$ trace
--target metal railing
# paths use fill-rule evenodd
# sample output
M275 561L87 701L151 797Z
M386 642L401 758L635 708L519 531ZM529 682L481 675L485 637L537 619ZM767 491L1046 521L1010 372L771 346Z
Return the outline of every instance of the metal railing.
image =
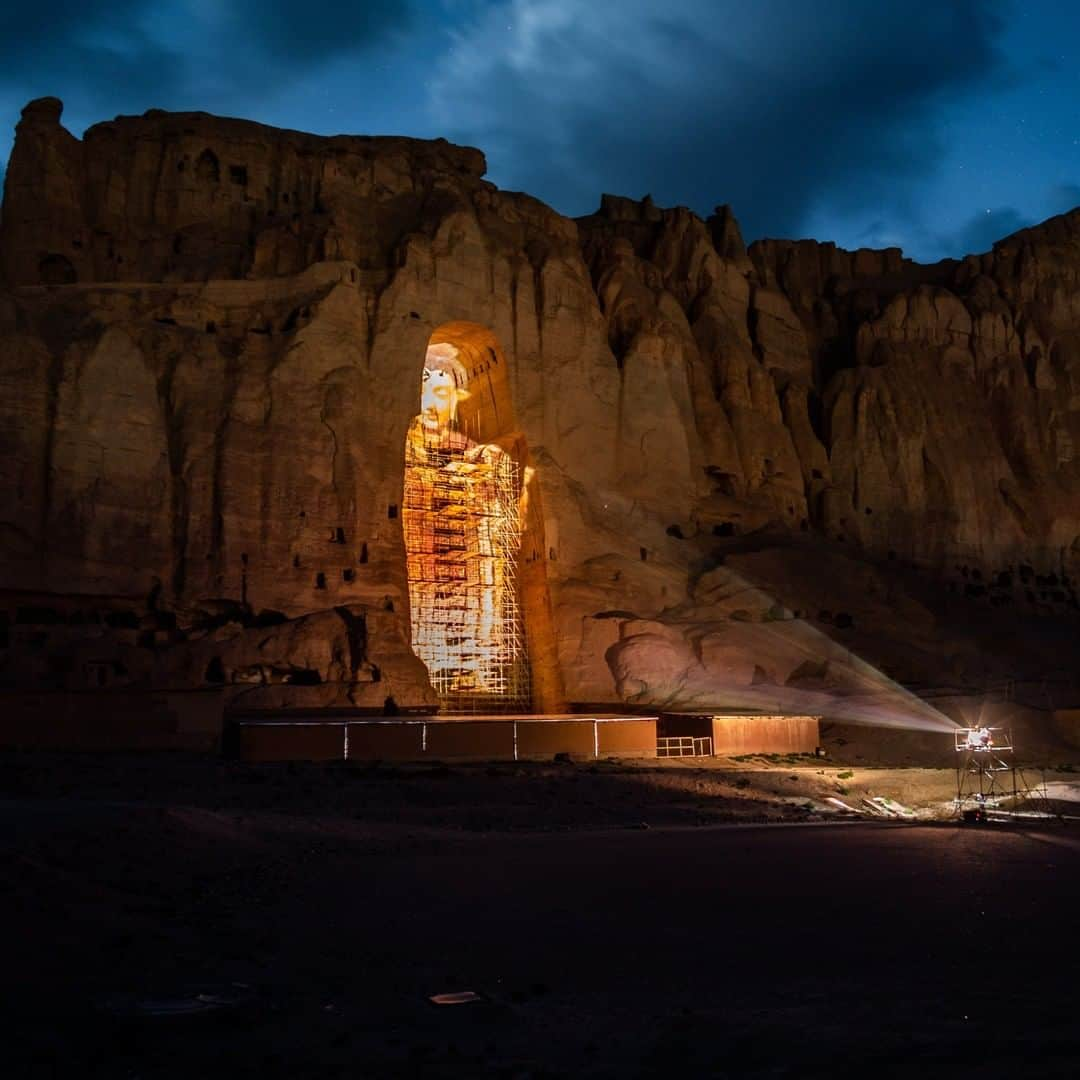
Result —
M670 736L657 738L657 758L682 757L692 757L713 756L713 741L711 736L702 737L684 736Z

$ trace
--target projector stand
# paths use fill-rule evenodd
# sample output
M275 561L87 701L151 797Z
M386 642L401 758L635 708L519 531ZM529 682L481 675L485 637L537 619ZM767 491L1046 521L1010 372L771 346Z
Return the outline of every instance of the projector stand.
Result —
M957 786L956 814L965 821L984 822L996 818L1010 818L1021 812L1035 812L1042 816L1046 810L1036 810L1036 804L1041 801L1045 804L1046 794L1042 783L1031 785L1023 769L1017 766L1013 757L1014 749L1010 730L1002 728L979 727L958 729L955 734Z

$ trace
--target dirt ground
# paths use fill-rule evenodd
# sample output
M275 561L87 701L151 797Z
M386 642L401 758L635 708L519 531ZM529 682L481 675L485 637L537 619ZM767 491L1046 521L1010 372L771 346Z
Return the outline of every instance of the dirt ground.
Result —
M0 754L0 797L87 799L235 811L271 811L303 815L342 814L367 823L442 829L543 831L594 828L817 821L879 816L865 801L878 796L893 800L920 820L952 820L956 815L956 758L951 735L828 724L822 729L823 758L811 754L753 755L738 758L618 759L530 762L458 762L426 764L309 763L249 764L184 753L90 755L34 752ZM1038 807L1059 814L1080 814L1080 748L1046 741L1034 753L1018 758L1023 780L1041 797L1044 785L1052 800L1039 799Z
M1079 1053L1072 992L1078 947L1071 923L1080 894L1080 846L1067 819L1010 826L959 826L953 822L954 771L948 755L939 767L896 765L917 752L901 740L869 763L862 735L841 729L828 732L827 757L473 764L409 767L297 764L252 766L188 754L86 755L31 752L0 754L0 911L7 938L1 1008L9 1024L5 1074L16 1077L371 1076L495 1077L614 1076L950 1076L974 1059L981 1075L1074 1076ZM923 823L873 821L844 813L828 797L859 807L870 796L888 796L917 812ZM1080 776L1062 751L1047 776L1059 810L1073 807ZM433 1006L430 994L472 990L480 999L468 1005Z

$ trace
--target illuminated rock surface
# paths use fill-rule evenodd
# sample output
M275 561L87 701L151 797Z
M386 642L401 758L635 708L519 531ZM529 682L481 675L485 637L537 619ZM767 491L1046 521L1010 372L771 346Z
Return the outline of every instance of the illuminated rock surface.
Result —
M847 252L815 241L762 241L747 252L728 208L709 218L606 195L597 214L572 222L525 194L501 192L486 180L479 150L402 138L318 137L198 114L153 113L96 125L79 142L60 126L60 102L43 98L25 109L7 173L0 239L0 569L7 613L3 676L8 686L227 686L251 705L429 706L436 699L409 642L409 594L401 522L405 437L418 406L418 378L431 333L458 319L490 330L507 360L507 386L543 507L527 542L531 590L548 590L554 630L548 651L530 646L537 708L577 702L683 706L822 703L827 695L901 683L971 685L1008 678L1045 679L1071 669L1080 541L1080 211L1054 219L962 261L921 267L892 250Z

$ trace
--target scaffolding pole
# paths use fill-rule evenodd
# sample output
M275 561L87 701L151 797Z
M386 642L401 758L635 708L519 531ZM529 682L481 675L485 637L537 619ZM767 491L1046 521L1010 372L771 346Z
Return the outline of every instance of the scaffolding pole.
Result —
M458 433L427 436L413 428L408 445L402 518L407 552L413 647L426 667L444 710L469 713L527 711L530 706L530 678L519 597L518 562L521 543L520 468L511 455L495 445L476 444Z
M955 805L957 815L965 820L986 821L991 813L1003 816L1022 814L1046 814L1048 805L1044 778L1032 784L1026 770L1016 765L1011 731L1000 727L959 728L955 733L957 792Z

